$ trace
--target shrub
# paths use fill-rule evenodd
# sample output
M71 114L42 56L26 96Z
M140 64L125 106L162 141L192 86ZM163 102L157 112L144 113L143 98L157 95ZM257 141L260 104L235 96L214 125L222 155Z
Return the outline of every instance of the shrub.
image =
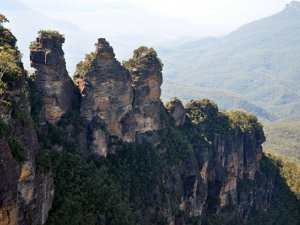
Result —
M160 71L161 70L163 66L162 62L161 61L158 57L156 51L152 48L148 48L144 46L142 46L135 50L134 49L134 53L133 58L131 58L127 61L123 61L123 65L127 70L132 71L142 70L146 68L150 64L159 66ZM142 73L138 73L140 74L135 74L135 78L138 79L138 77L142 75Z
M85 59L84 60L79 62L76 66L76 70L73 77L74 77L75 80L83 76L89 69L93 60L95 59L96 55L95 51L90 53L85 55Z
M41 38L54 38L58 40L62 43L64 43L65 39L64 35L59 33L58 31L54 30L41 30L39 31L38 32L38 36Z
M11 31L7 29L2 26L0 26L0 46L8 45L13 48L15 47L17 39L15 37L11 32Z
M30 88L31 94L30 93L31 103L31 115L34 121L37 122L38 122L38 117L42 109L42 104L43 104L40 91L39 91L34 79L32 76L28 78L27 81Z
M229 118L230 123L232 128L239 128L244 132L249 132L252 130L256 127L262 127L262 126L258 121L257 117L254 115L248 112L241 110L232 110L230 111L225 113Z
M51 163L51 155L50 150L49 150L44 149L39 152L36 161L38 171L39 169L42 172L47 173L51 171L52 164Z
M5 137L8 135L9 131L9 126L5 123L0 120L0 138Z
M11 112L12 117L22 124L22 126L28 126L30 124L31 120L31 119L27 113L18 108L18 107L15 102L14 104L13 102L12 107L12 114Z
M27 160L27 152L24 146L20 141L13 137L12 137L8 139L8 143L12 154L15 160L19 162L23 162L23 161Z
M1 49L0 50L0 80L5 81L2 79L9 80L13 80L17 79L22 75L22 71L20 67L17 65L15 57L11 52Z

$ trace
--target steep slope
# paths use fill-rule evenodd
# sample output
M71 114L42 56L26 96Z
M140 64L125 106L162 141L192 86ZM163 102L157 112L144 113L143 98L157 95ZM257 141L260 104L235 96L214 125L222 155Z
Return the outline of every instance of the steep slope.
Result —
M261 178L264 179L267 177L273 177L274 186L270 208L266 214L262 214L258 212L255 212L250 216L248 224L251 225L260 224L269 225L273 224L298 225L300 221L300 213L299 215L300 207L300 167L293 162L282 156L275 154L267 152L263 158L261 164Z
M160 100L162 79L162 64L153 48L141 47L135 50L132 58L121 65L115 58L112 48L105 39L98 39L95 52L87 55L85 60L79 63L74 78L76 86L66 75L65 64L62 47L63 36L56 31L41 31L38 37L31 47L31 63L37 70L35 76L27 77L20 60L20 55L15 46L15 39L8 30L2 27L0 56L4 57L0 64L0 68L9 65L9 70L2 70L1 78L0 169L0 223L7 225L23 224L108 225L156 225L245 224L253 219L252 214L267 216L274 198L273 192L278 176L271 168L265 166L262 150L262 144L265 140L263 129L255 116L244 111L234 110L227 112L220 112L216 104L208 99L189 101L184 107L179 99L173 99L164 106ZM285 189L289 201L291 192ZM293 200L296 208L299 202Z
M0 66L1 70L0 93L0 172L0 225L30 224L38 224L45 223L54 197L54 186L52 174L48 172L46 173L37 169L36 165L37 157L41 149L38 143L37 133L31 115L32 110L31 105L31 93L27 81L28 77L21 61L21 53L17 50L16 43L16 39L9 30L0 25Z
M177 82L189 84L199 87L203 90L208 89L219 89L235 93L242 96L253 104L263 108L272 116L265 115L264 118L270 120L282 118L287 118L294 115L299 114L299 109L300 83L299 79L300 43L299 37L300 25L300 3L296 2L292 2L281 12L275 15L246 25L224 37L220 38L202 40L188 43L179 48L161 52L161 56L164 61L166 66L164 71L167 78ZM174 89L174 94L178 91ZM218 104L223 104L222 101Z
M178 224L193 221L197 224L212 217L218 222L226 224L235 221L246 221L251 210L266 211L269 207L269 196L272 191L272 180L267 180L257 189L245 189L243 183L256 184L256 174L262 154L261 145L265 139L261 126L255 117L245 112L235 111L228 113L219 112L217 106L208 100L189 102L184 108L180 100L172 101L168 104L169 115L160 100L162 77L162 64L153 48L141 47L135 50L133 57L124 63L124 67L115 59L112 47L103 39L99 39L94 53L86 55L85 60L79 63L74 78L82 94L80 112L84 118L79 140L85 139L84 145L80 144L68 150L74 153L79 152L90 159L90 165L73 159L85 168L94 167L95 173L113 180L113 190L120 188L121 197L112 192L112 197L131 205L126 211L118 209L121 214L125 213L127 218L118 223L115 216L110 215L101 204L87 197L91 203L90 210L81 209L87 204L84 197L77 199L70 196L66 197L61 191L73 192L73 185L82 190L93 188L84 183L80 183L72 173L73 169L81 174L81 168L68 163L68 169L64 168L66 157L55 152L55 146L48 154L52 157L50 167L61 176L57 184L59 198L54 201L55 206L50 217L50 221L67 221L75 211L77 220L82 222L87 215L91 218L90 225L100 215L104 224L130 224ZM58 136L64 129L58 122L52 136ZM94 194L101 199L106 192L105 185ZM64 201L73 202L69 205L70 209L63 214ZM114 96L119 95L125 101L119 102ZM67 147L64 143L55 142L63 149ZM87 180L91 179L91 174L85 173ZM54 162L57 156L62 163ZM99 180L95 187L103 182ZM108 208L116 206L109 204ZM228 210L232 206L235 210ZM66 171L62 175L61 170Z
M35 41L31 43L30 50L31 50L30 55L31 66L36 69L35 73L32 75L34 78L41 95L41 101L43 102L43 106L42 110L45 115L47 121L54 123L59 121L63 115L65 113L72 110L72 104L74 103L76 94L76 89L74 84L68 74L64 57L64 53L62 49L62 43L64 43L64 37L57 32L45 31L39 31L39 35Z

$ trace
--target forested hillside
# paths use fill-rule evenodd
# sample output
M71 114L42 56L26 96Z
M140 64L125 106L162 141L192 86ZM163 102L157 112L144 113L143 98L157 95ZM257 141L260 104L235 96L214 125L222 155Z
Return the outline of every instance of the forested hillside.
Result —
M270 17L255 21L242 27L226 36L218 38L211 38L187 43L178 48L161 50L161 56L165 65L165 77L175 83L165 83L163 89L163 96L175 95L186 99L187 91L190 98L198 97L204 92L221 105L227 108L235 107L247 109L265 119L271 121L279 119L296 120L300 119L300 66L299 62L300 60L300 3L294 2L287 6L284 10ZM181 83L192 86L192 91L187 87L180 88ZM234 105L229 101L233 97ZM223 93L221 98L219 93Z

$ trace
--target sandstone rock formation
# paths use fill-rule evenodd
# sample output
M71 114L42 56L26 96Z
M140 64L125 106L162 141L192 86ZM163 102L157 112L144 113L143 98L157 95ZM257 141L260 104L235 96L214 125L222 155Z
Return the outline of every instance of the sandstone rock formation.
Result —
M62 44L64 41L64 37L56 31L40 31L36 41L32 42L30 49L30 54L31 66L36 69L35 75L36 77L36 82L41 93L42 94L43 108L47 121L53 123L59 121L63 114L72 109L72 101L74 101L75 91L75 87L66 69L64 54L62 48Z
M219 112L217 105L209 100L191 101L184 107L179 99L174 98L164 107L160 99L162 79L162 64L153 48L141 47L134 51L134 56L122 65L116 59L112 48L105 39L98 39L95 52L87 55L86 60L78 65L74 81L81 93L80 108L71 108L76 95L76 90L72 81L67 74L62 48L63 38L59 33L42 31L31 49L31 64L37 69L35 82L42 96L42 115L48 123L39 127L43 132L38 135L32 123L30 101L30 94L24 73L20 79L11 83L6 95L0 99L14 99L12 107L0 105L0 158L4 160L0 161L0 220L4 225L23 224L44 224L51 209L55 191L53 178L51 172L47 173L37 169L37 156L41 150L37 139L51 150L58 153L62 151L80 151L84 157L94 154L105 157L89 157L99 159L96 164L105 160L103 171L115 178L116 182L129 190L121 190L125 200L135 207L132 216L140 225L156 224L157 220L172 225L184 224L191 218L198 223L208 215L218 216L222 224L230 224L235 218L245 223L251 210L268 210L272 188L272 182L268 180L256 187L256 175L259 169L262 152L261 145L265 139L262 128L255 117L239 111L227 113ZM79 115L84 118L76 133L68 121L74 119L61 117L72 110L70 115ZM91 218L102 218L104 224L107 216L101 212L87 212ZM11 140L20 145L17 149L26 155L16 155ZM56 145L61 133L62 142L75 145ZM9 124L9 133L3 132L5 124ZM151 189L144 184L145 179L152 184ZM100 169L92 163L89 169ZM136 183L131 183L135 176L139 176ZM127 156L118 155L123 149ZM124 157L128 160L118 161L118 157ZM114 162L107 155L113 153ZM61 125L64 118L66 127ZM126 170L114 171L121 168ZM119 177L124 175L124 180Z
M122 67L120 63L116 59L112 48L106 40L101 38L96 45L95 57L91 62L90 66L81 77L84 78L84 87L82 87L82 102L81 113L87 120L89 124L90 133L92 141L90 145L92 152L102 155L107 155L107 135L113 135L122 138L122 132L121 121L132 108L133 91L130 82L130 75L128 71ZM80 79L75 77L75 82L79 82L83 83Z
M160 119L160 111L164 108L160 99L161 94L162 74L162 64L153 48L141 47L134 51L133 57L126 62L124 62L124 66L130 71L134 92L133 105L133 109L124 120L124 131L124 139L127 141L134 141L148 132L158 131L162 126Z
M74 76L74 81L81 90L82 98L81 112L88 122L86 133L90 136L90 143L82 143L81 148L87 147L92 153L96 153L102 155L107 155L108 149L109 136L114 136L126 142L135 142L137 139L141 141L145 139L143 135L149 132L158 131L161 127L160 117L159 113L163 106L160 100L162 79L162 65L154 50L143 47L136 50L132 59L125 63L126 70L116 59L112 48L105 39L99 39L94 53L87 55L86 59L77 65L77 70ZM157 136L153 135L148 136L149 141L158 140Z
M10 45L10 52L15 52L16 64L21 72L17 77L13 71L8 71L3 77L6 84L6 88L4 94L0 95L0 102L8 104L0 104L0 175L0 225L30 224L36 225L45 223L52 205L54 194L54 186L52 174L46 173L36 170L36 158L40 149L39 148L36 132L31 119L30 91L25 78L26 74L23 68L22 63L17 56L20 54L15 47L15 43L6 43Z
M176 125L179 126L184 124L186 119L186 113L184 107L182 103L179 99L175 97L176 98L171 99L170 101L166 103L166 108L168 111L172 116L174 120Z
M210 136L211 144L206 150L201 141L196 139L192 142L194 150L198 153L197 160L202 180L206 188L206 203L212 200L208 200L218 196L219 200L219 205L214 205L213 212L217 214L230 205L238 205L238 210L234 216L246 220L249 214L251 209L255 208L261 210L266 210L269 206L271 202L265 200L269 198L272 188L271 184L263 190L244 189L244 184L254 184L255 175L259 168L259 164L262 156L262 143L266 140L261 126L258 125L254 126L246 132L237 127L232 130L228 124L226 126L226 117L219 113L216 105L206 99L201 101L192 101L187 104L186 108L189 120L199 124L205 132L213 131ZM239 111L235 111L231 114L237 113L241 116L246 118L247 114ZM219 120L218 124L213 124Z

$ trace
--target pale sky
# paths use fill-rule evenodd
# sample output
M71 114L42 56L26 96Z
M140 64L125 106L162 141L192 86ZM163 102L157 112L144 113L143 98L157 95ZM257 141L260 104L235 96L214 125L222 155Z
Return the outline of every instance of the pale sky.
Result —
M121 61L131 56L134 49L142 45L150 46L156 49L173 47L188 41L210 36L222 36L249 22L269 16L281 11L290 0L0 0L0 8L10 21L7 25L13 32L18 39L18 45L24 55L25 68L29 68L29 45L35 38L39 29L56 29L65 35L66 41L64 48L69 71L73 71L76 63L83 59L85 53L92 51L97 38L102 37L106 38L114 48L117 58Z
M142 34L152 33L148 29L166 36L198 36L223 35L246 23L271 15L283 9L290 0L20 0L24 5L39 11L48 16L71 21L75 24L88 30L93 30L102 29L102 32L118 35L119 32L122 35L127 32L134 32Z

